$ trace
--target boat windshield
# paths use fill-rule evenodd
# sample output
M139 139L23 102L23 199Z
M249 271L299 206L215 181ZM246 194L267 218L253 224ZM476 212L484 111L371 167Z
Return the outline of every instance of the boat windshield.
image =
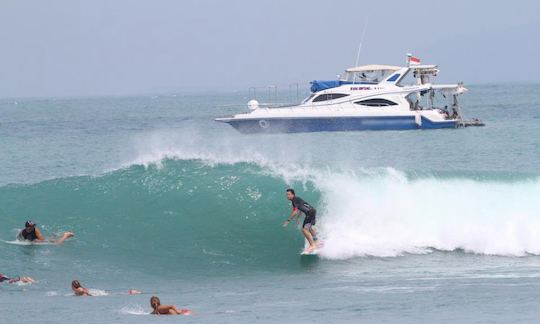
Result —
M311 94L310 96L304 99L301 103L303 104L309 102L315 95L316 94Z
M371 83L375 84L379 83L387 78L391 73L395 72L395 70L372 70L370 71L348 71L342 81L354 83Z

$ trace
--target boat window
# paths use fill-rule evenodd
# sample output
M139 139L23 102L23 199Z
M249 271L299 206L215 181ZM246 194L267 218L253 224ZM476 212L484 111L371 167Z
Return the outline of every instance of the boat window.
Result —
M391 106L396 105L398 104L394 102L386 99L379 98L375 98L373 99L368 99L360 101L355 102L355 104L366 106L376 107Z
M373 71L361 71L347 72L345 76L341 81L353 83L361 83L359 84L365 83L370 84L372 83L377 84L388 77L397 70L375 70Z
M313 102L317 102L331 100L340 98L348 96L348 94L334 93L330 93L326 94L322 94L313 99Z

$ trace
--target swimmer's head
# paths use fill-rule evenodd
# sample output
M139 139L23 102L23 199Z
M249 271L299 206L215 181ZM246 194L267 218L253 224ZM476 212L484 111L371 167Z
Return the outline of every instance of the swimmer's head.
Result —
M77 280L73 280L72 283L72 287L73 289L77 289L81 287L81 285L79 281Z
M287 195L287 199L292 200L295 196L295 192L294 190L289 188L289 189L286 190Z
M160 299L158 297L154 296L153 295L150 299L150 304L153 309L157 309L160 305Z
M26 228L31 228L36 226L36 225L33 221L29 220L27 222L26 220L25 227Z

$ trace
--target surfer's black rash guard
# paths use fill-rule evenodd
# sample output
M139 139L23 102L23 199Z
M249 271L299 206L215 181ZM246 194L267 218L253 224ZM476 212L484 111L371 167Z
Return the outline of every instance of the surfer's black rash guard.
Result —
M299 197L295 197L291 200L293 209L297 209L304 213L307 216L315 216L316 210L309 204Z
M37 240L37 238L36 231L34 227L31 228L33 229L29 232L26 231L26 229L23 229L20 233L19 235L25 240L32 241Z

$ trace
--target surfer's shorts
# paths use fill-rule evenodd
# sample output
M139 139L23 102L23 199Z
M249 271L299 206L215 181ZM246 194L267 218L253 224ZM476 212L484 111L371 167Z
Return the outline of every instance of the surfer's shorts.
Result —
M310 228L316 224L316 210L314 209L312 209L306 214L302 227L309 230Z

